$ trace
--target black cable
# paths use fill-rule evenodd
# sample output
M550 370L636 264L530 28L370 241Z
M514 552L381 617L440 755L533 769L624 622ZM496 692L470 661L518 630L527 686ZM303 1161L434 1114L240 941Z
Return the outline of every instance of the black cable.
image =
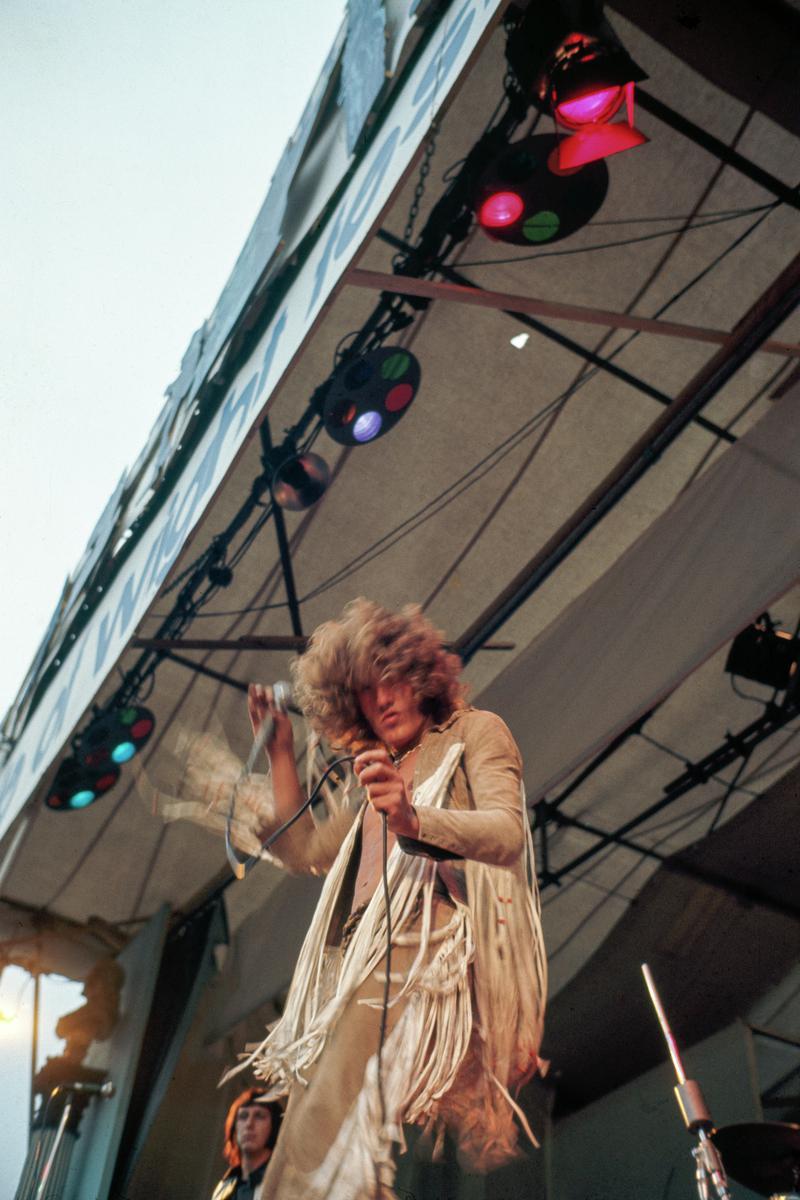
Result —
M382 879L386 919L386 965L377 1055L377 1071L382 1127L386 1124L386 1110L382 1071L382 1061L386 1032L391 979L392 937L391 904L388 877L388 823L386 814L381 812L382 834ZM334 769L344 763L354 761L354 755L344 755L329 765L308 797L297 811L265 840L261 844L261 853L268 850L308 809L316 798L323 784ZM246 872L260 860L261 854L249 856L246 860L237 860Z
M317 797L322 786L335 768L343 763L353 761L354 755L346 755L330 763L310 794L297 811L266 839L261 844L260 853L249 855L247 859L239 859L230 841L230 822L233 812L229 812L226 824L226 846L232 856L244 870L245 875L260 860L263 852L268 850L288 829L292 827L309 808ZM235 801L235 786L232 797Z
M391 976L392 940L391 908L388 877L388 825L386 813L381 812L382 832L382 876L384 899L386 914L386 963L381 1017L377 1055L377 1072L382 1128L386 1123L386 1109L382 1069L383 1052L388 1020L388 1010Z
M647 850L656 850L667 841L689 826L703 814L699 808L686 815L677 828L660 838L651 846L644 848L639 852L641 856L635 864L622 875L613 888L608 890L606 898L590 911L564 939L556 948L549 951L548 958L551 963L583 930L607 900L613 898L624 900L628 905L634 902L622 895L619 890L639 868L647 856ZM604 853L594 861L592 865L587 867L582 876L575 876L553 894L552 900L564 895L571 885L581 882L589 884L589 880L583 877L589 874L611 854L621 847L611 844ZM637 852L633 844L623 847L631 852ZM706 808L716 804L715 800L707 803Z
M357 555L335 573L324 580L302 598L302 603L313 599L376 558L416 529L479 480L516 448L520 441L534 431L543 420L569 397L572 389L568 389L546 405L524 423L463 474L415 512ZM482 474L477 473L486 467ZM495 457L498 462L491 462Z
M530 423L544 418L553 407L563 403L597 374L600 368L594 367L582 375L571 387L537 413L456 481L411 517L397 526L304 596L300 602L304 603L343 581L361 567L372 561L418 527L415 523L411 529L405 528L417 520L421 524L423 514L476 472L513 439L520 438L533 427ZM776 201L755 210L759 212L758 218L694 276L656 310L655 317L659 317L669 308L700 282L752 233L781 202ZM609 360L614 359L641 334L634 330L609 356Z
M457 479L408 517L368 546L336 572L322 581L299 599L300 604L305 604L344 580L388 550L449 504L496 466L521 443L523 439L535 431L539 424L556 408L567 400L578 383L548 403L490 451ZM286 602L278 604L250 607L225 612L199 613L195 617L240 616L273 608L287 607Z
M637 224L663 222L676 222L689 223L699 214L673 214L661 216L627 217L602 220L593 220L587 223L587 227ZM775 207L775 200L763 204L731 209L713 210L700 214L702 218L731 217L744 216L768 210ZM680 226L672 232L681 232Z
M282 601L260 605L250 606L242 609L230 610L217 610L209 612L200 612L196 613L193 619L209 619L225 617L235 617L242 616L254 613L285 609L288 608L288 601ZM156 614L152 614L153 617L158 617L163 615Z
M505 258L464 261L458 263L459 269L521 263L545 257L568 256L613 248L624 247L698 230L735 220L748 214L744 212L682 225L676 229L661 230L625 239L579 247L570 247ZM779 200L768 206L768 212L777 207Z
M692 766L692 759L661 742L649 734L639 731L638 736L655 748L683 763L687 767ZM761 793L742 785L737 785L737 790L755 799L759 797ZM721 786L728 786L726 782L717 775L711 775L708 780L715 782ZM717 801L711 801L712 807Z

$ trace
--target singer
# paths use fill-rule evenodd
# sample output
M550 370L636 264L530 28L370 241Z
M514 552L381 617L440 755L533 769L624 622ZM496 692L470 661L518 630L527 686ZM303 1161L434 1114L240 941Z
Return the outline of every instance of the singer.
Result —
M467 706L459 679L460 661L443 648L440 636L415 605L394 613L361 598L348 605L340 619L318 626L305 653L293 663L294 695L314 729L341 753L351 753L359 789L323 822L306 813L272 848L288 869L327 874L324 888L299 958L282 1018L236 1069L252 1068L263 1083L262 1100L289 1097L280 1138L264 1176L264 1194L284 1200L340 1200L393 1195L395 1147L403 1144L403 1123L423 1125L435 1149L448 1129L457 1139L464 1162L473 1170L490 1170L514 1157L518 1132L514 1113L534 1141L512 1093L537 1070L545 1000L546 970L530 833L525 814L519 751L501 718ZM251 685L248 710L255 731L269 714L274 724L267 745L277 821L289 819L306 799L295 765L292 725L266 687ZM383 869L384 816L388 854L386 880Z

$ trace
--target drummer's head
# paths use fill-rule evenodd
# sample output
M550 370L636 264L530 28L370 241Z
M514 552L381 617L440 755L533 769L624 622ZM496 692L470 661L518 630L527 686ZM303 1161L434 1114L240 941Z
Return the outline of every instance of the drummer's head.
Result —
M259 1098L262 1093L259 1088L249 1088L236 1097L228 1111L225 1124L224 1156L230 1167L239 1168L245 1160L251 1170L266 1160L274 1147L278 1134L283 1110L277 1101L262 1102Z

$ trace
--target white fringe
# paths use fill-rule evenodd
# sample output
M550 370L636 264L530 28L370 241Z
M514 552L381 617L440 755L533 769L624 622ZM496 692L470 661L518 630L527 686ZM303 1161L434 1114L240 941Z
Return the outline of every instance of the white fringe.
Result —
M392 1005L405 998L406 1006L387 1039L382 1059L386 1120L381 1120L376 1053L368 1062L362 1088L320 1166L307 1177L309 1200L359 1200L393 1196L393 1142L403 1144L402 1124L451 1116L464 1132L464 1151L479 1170L511 1158L516 1140L515 1113L533 1144L536 1139L510 1089L532 1074L541 1036L547 976L533 861L533 847L522 793L519 801L525 832L524 872L465 861L467 904L456 903L453 918L443 930L431 929L436 862L404 853L395 845L387 862L394 942L407 945L419 940L419 948ZM283 1016L261 1044L251 1048L223 1080L250 1067L267 1084L264 1095L274 1099L284 1094L320 1056L328 1035L360 986L379 968L386 952L386 916L382 889L376 889L344 953L326 949L326 938L363 815L363 810L336 855L299 957ZM437 771L416 789L415 804L441 807L464 745L452 745ZM484 1092L460 1097L453 1083L477 1037ZM423 904L418 934L409 932L420 892Z

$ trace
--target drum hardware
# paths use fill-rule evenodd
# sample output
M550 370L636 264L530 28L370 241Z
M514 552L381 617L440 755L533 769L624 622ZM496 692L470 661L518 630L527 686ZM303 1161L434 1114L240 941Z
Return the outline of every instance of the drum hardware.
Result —
M674 1090L680 1111L689 1132L697 1135L698 1141L691 1151L695 1162L695 1177L700 1200L711 1200L712 1194L720 1200L732 1200L721 1155L713 1139L714 1126L699 1085L696 1081L687 1079L678 1049L648 965L642 963L643 976L666 1041L678 1081Z
M712 1137L724 1160L732 1178L749 1189L774 1200L800 1200L800 1125L780 1122L730 1124L714 1131Z

